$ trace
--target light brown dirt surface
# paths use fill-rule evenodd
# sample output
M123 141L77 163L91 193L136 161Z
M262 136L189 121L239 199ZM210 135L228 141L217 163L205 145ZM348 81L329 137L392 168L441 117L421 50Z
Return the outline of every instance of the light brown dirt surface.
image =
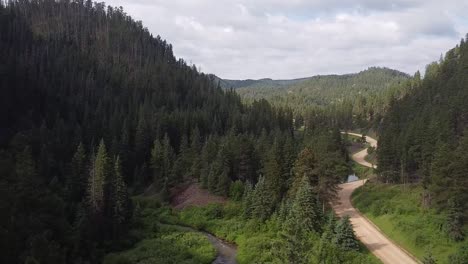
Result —
M378 228L358 212L351 204L351 195L354 190L364 184L365 180L361 180L353 182L340 185L341 189L339 192L339 201L332 206L338 216L342 217L346 215L350 215L350 220L357 237L367 248L385 264L412 264L418 263L414 258L381 233Z
M416 259L384 235L374 224L361 214L352 206L351 199L351 195L353 191L364 184L366 180L361 180L353 182L340 185L340 190L338 194L339 200L332 205L335 212L340 218L348 214L354 230L358 239L376 256L385 264L412 264L419 263ZM367 154L367 148L352 155L352 159L363 166L369 167L373 167L373 165L366 161L364 159ZM366 141L373 147L377 147L377 140L367 136ZM361 134L352 133L348 133L348 134L361 137Z
M364 166L372 168L377 168L377 166L370 163L365 160L365 158L367 155L367 148L357 152L352 155L352 159L358 163ZM374 139L368 136L366 136L366 141L373 147L377 147L377 141ZM362 135L360 134L348 132L349 136L350 135L361 137Z
M226 198L212 194L207 190L201 188L198 183L190 183L190 184L176 188L171 191L172 195L171 203L173 207L177 209L181 209L185 208L189 206L202 206L207 205L213 203L226 203Z

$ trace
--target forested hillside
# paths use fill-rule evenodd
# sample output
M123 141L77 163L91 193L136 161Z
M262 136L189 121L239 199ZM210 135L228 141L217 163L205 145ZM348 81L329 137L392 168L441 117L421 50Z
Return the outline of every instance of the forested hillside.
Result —
M361 127L380 119L392 97L398 97L404 94L406 86L401 85L407 83L409 79L408 75L398 71L385 68L378 68L374 67L355 74L314 76L309 78L290 80L269 80L271 79L237 81L227 80L221 80L220 85L228 87L233 87L241 96L247 102L264 98L275 105L291 107L295 111L296 116L305 115L310 112L326 115L328 119L334 119L343 128Z
M229 132L239 137L247 149L262 133L267 134L273 131L279 135L292 136L292 114L288 111L273 108L265 101L246 106L241 104L239 96L232 92L226 92L214 85L211 79L183 61L174 57L171 45L159 37L153 37L143 26L126 15L122 9L109 7L89 1L13 1L0 5L0 119L1 123L0 138L0 208L2 217L0 232L1 246L0 263L71 263L98 262L104 251L121 246L120 239L124 237L132 218L132 206L128 195L139 193L152 183L157 193L167 194L169 188L188 177L199 177L199 170L206 167L192 161L202 149L207 138L219 142ZM238 175L226 170L226 174L213 174L210 178L219 192L225 194L231 180L237 180ZM245 161L255 160L245 155ZM243 177L252 177L247 171Z
M167 208L171 188L187 181L198 181L200 185L214 193L243 203L238 222L249 221L258 231L275 221L276 225L271 232L284 251L272 260L284 263L291 260L304 261L309 259L363 262L366 258L358 244L347 219L335 227L334 216L327 217L328 203L336 197L336 186L348 173L347 154L338 129L330 124L315 123L312 118L301 134L294 130L292 110L272 106L263 99L244 106L236 92L222 90L211 77L197 71L196 67L174 57L171 45L159 37L152 36L141 22L135 21L122 10L89 1L43 1L12 1L0 5L0 122L0 213L0 262L5 263L100 263L107 252L128 249L144 238L156 239L161 249L150 252L160 260L167 259L167 253L178 254L194 263L193 250L185 242L208 247L202 237L178 231L167 235L168 228L160 228L157 222L143 222L148 217L159 217L159 212L155 213L135 202L135 196L151 189L151 203ZM269 245L270 253L278 250L268 241L256 239L248 245ZM138 256L144 263L145 247Z
M427 66L423 79L417 74L413 81L414 85L409 94L399 100L392 101L390 109L380 125L379 132L378 164L379 174L382 181L396 183L422 182L423 188L423 194L421 200L423 207L434 208L443 213L446 217L443 227L450 239L457 241L465 239L466 232L463 228L468 218L468 176L468 59L468 46L467 39L463 39L459 45L447 52L442 59Z

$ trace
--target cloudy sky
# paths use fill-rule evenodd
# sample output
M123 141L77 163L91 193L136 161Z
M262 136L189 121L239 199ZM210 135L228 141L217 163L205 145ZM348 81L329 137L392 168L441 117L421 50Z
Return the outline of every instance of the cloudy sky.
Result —
M144 24L154 35L159 35L173 45L175 55L198 66L204 72L213 73L223 78L235 79L264 78L284 79L310 76L320 74L357 72L371 66L384 66L397 69L411 74L418 70L424 70L426 64L438 59L442 53L455 46L468 31L468 1L464 0L293 0L109 0L105 3L115 6L122 6L127 13Z

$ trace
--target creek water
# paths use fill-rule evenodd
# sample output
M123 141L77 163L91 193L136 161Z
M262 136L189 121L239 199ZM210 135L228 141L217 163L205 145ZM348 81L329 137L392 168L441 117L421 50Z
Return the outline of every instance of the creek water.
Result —
M237 264L236 258L237 250L236 246L221 239L207 232L198 230L187 226L176 225L179 229L187 231L200 233L206 236L209 241L213 246L216 250L217 254L216 259L211 263L216 264Z
M350 175L349 174L346 182L348 182L346 183L353 182L359 180L359 179L354 173Z

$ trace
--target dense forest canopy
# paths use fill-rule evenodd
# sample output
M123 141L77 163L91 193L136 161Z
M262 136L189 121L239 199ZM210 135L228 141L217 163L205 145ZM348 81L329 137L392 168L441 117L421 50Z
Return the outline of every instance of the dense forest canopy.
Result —
M334 242L319 239L325 225L325 210L336 195L336 185L348 174L347 154L338 129L330 124L306 127L300 134L294 129L292 109L273 107L265 100L259 100L245 106L237 93L220 88L212 76L198 72L196 68L174 57L171 45L161 38L152 36L141 22L135 21L121 9L87 1L29 0L0 3L0 92L0 119L2 126L0 133L0 211L5 217L0 222L1 263L99 263L107 252L126 249L142 238L133 232L141 219L141 207L133 202L132 196L148 192L163 204L168 202L171 188L187 181L196 181L211 192L242 201L245 217L262 225L280 211L288 217L290 232L303 232L302 241L289 241L279 236L282 227L275 231L289 249L281 258L287 259L295 243L319 243L332 253L345 246L341 240ZM317 258L361 259L349 221L343 221L342 227L352 245L339 255L329 254ZM291 210L309 210L315 214L297 216L285 205L295 203ZM305 247L298 255L312 254ZM298 222L306 221L310 224L303 228ZM336 237L334 230L329 236Z
M372 67L368 69L355 74L316 76L302 79L282 80L263 79L259 80L226 80L218 79L221 86L227 88L232 87L240 94L244 101L248 102L261 99L266 99L274 105L293 108L296 117L317 114L324 115L328 119L333 120L342 128L369 127L379 120L385 111L391 98L399 97L405 93L410 78L407 74L387 68Z
M379 128L378 169L382 181L397 183L422 182L425 192L422 203L427 207L432 207L449 213L448 230L451 237L456 240L463 239L462 231L463 219L467 219L468 181L468 74L468 46L467 39L462 39L459 45L448 51L440 61L429 64L422 80L418 74L413 80L414 86L408 94L399 100L392 100L390 108Z
M190 151L200 151L208 137L213 138L225 135L230 131L235 135L243 135L247 144L262 133L276 132L282 135L292 137L292 115L290 111L271 107L265 100L248 106L241 105L239 96L216 86L208 76L174 57L171 45L159 37L153 37L141 23L133 20L120 9L89 1L51 1L13 1L0 5L0 85L1 89L0 118L2 125L0 137L0 154L2 215L8 216L1 221L2 263L22 263L31 258L43 263L69 262L74 259L96 260L109 245L108 241L119 239L129 223L132 207L128 198L127 185L131 194L140 192L155 181L159 186L155 189L167 189L181 180L188 172L172 170L174 163L185 163L180 156L190 139ZM162 147L151 152L155 144ZM153 170L162 163L163 169ZM181 171L185 166L176 166Z

